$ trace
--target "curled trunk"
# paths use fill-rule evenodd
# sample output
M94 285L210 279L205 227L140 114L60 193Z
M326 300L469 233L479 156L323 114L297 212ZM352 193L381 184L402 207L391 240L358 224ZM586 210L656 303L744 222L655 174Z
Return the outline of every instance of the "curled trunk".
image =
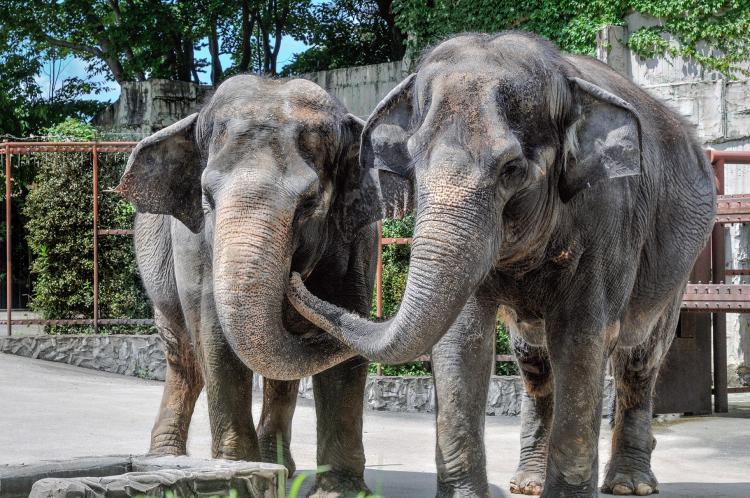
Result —
M428 351L448 330L491 266L495 237L488 236L489 220L477 218L476 211L457 216L455 209L445 206L436 206L433 202L433 207L425 207L418 215L406 287L399 311L393 318L381 323L374 323L317 298L307 290L298 275L293 275L288 293L289 300L304 317L342 341L360 354L374 361L393 364L407 362Z
M265 205L248 197L217 209L213 259L214 277L214 299L223 332L233 350L249 368L265 377L281 380L290 380L312 375L327 369L353 356L353 352L331 336L320 334L300 336L285 330L282 318L282 310L291 261L291 215L277 215Z

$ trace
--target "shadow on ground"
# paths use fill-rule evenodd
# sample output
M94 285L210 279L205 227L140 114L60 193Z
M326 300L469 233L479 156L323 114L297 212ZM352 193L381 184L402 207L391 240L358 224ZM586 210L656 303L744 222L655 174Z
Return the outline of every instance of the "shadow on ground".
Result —
M436 473L390 470L382 467L368 467L365 472L365 477L367 484L372 492L385 498L433 498L436 493ZM306 496L315 479L311 474L305 480L299 497ZM491 497L496 498L503 498L513 496L507 492L505 493L496 486L491 484ZM309 470L301 470L295 477L301 473L313 473Z
M385 498L434 498L436 491L436 473L389 470L381 468L368 468L365 475L366 481L372 492ZM744 498L750 496L750 483L712 483L677 482L660 484L658 498ZM490 484L492 498L503 498L520 497L524 495L513 495L506 489L501 489L496 485ZM295 477L301 473L311 474L305 480L298 498L306 496L315 479L310 470L301 470ZM614 496L600 493L600 497Z

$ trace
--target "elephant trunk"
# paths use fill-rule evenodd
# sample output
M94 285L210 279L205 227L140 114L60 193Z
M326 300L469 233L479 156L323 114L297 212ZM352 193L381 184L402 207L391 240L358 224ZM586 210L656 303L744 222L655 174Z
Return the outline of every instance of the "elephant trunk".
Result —
M290 380L312 375L327 369L353 356L352 352L337 340L325 334L303 335L294 334L286 330L282 318L283 305L293 249L292 223L294 212L281 206L293 204L277 197L245 194L232 196L230 201L217 204L213 254L214 300L224 335L235 353L249 368L265 377L281 380Z
M428 351L449 329L468 299L477 288L492 265L495 246L495 234L487 235L490 226L497 227L490 220L489 209L465 209L463 213L457 211L456 202L440 202L423 195L419 202L420 208L417 217L405 292L398 313L386 322L374 323L317 298L307 291L298 275L293 275L288 295L290 301L303 316L342 341L360 354L372 360L390 364L407 362ZM476 213L488 213L484 219ZM479 195L486 202L488 197Z

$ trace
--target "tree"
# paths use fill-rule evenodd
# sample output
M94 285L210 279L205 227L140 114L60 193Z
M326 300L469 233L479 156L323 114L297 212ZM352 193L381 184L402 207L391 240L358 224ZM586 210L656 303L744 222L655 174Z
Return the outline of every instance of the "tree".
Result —
M405 52L404 36L395 22L395 15L392 10L392 0L335 0L311 7L308 22L296 36L313 47L295 56L293 62L285 68L284 74L297 74L314 71L400 60Z
M145 80L150 77L199 82L199 72L208 67L213 84L218 84L225 75L252 70L275 75L283 36L294 30L300 30L294 25L306 22L311 0L61 0L5 0L0 6L0 17L11 36L29 45L31 53L42 54L54 50L62 57L74 55L87 62L89 74L102 74L116 82ZM223 69L220 58L224 54L231 54L235 66ZM197 57L196 52L204 47L208 47L209 59ZM261 55L257 60L253 56L254 51Z

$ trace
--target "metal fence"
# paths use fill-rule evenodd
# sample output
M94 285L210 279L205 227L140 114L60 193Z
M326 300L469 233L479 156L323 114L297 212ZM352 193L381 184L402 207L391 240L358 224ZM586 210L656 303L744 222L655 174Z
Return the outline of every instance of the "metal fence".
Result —
M99 155L103 153L129 152L138 142L7 142L0 145L0 155L4 156L5 164L5 211L6 289L6 320L0 320L0 325L6 325L6 333L10 337L13 325L91 325L96 331L100 325L153 325L153 319L101 319L99 312L99 236L132 235L132 230L115 229L109 228L103 229L99 228ZM11 211L12 203L12 160L14 156L23 156L38 153L90 153L93 173L93 222L92 227L93 249L93 270L92 274L93 296L93 317L82 319L12 319L12 294L13 290L11 237L12 231Z

